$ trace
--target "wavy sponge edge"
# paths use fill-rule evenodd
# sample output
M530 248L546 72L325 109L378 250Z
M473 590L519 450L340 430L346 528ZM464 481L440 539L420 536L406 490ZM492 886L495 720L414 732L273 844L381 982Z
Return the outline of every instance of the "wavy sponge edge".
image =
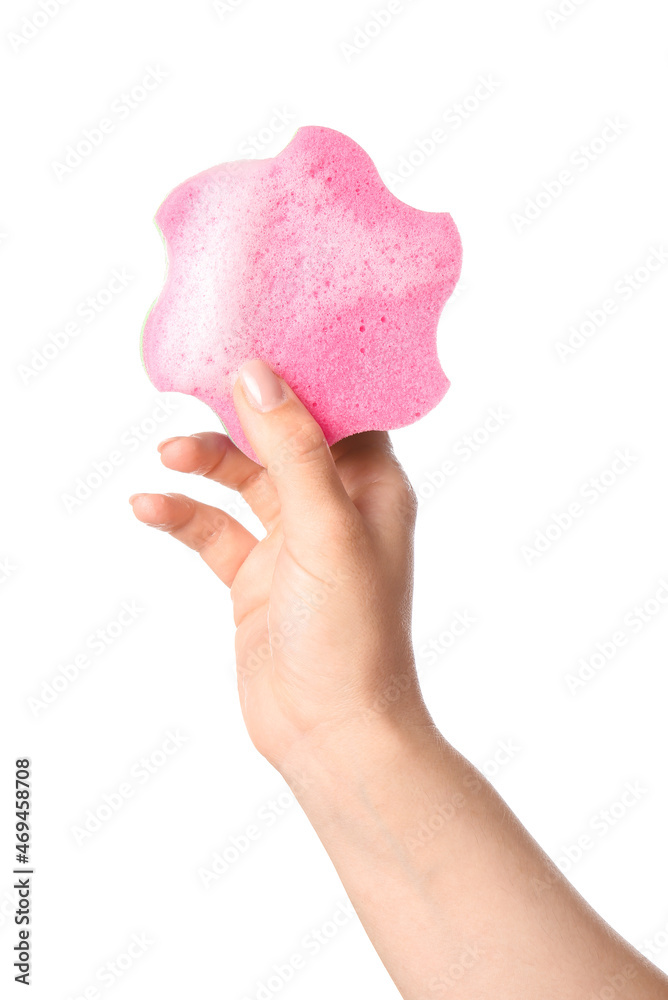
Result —
M450 384L438 361L435 338L439 316L460 275L462 255L460 236L449 213L419 211L399 200L385 187L369 155L348 136L326 127L304 126L275 158L228 162L202 172L173 189L154 217L165 242L168 264L166 281L143 326L142 353L148 376L159 391L179 391L200 398L217 413L234 442L251 458L257 459L238 422L232 399L232 388L242 363L260 357L288 382L320 424L330 445L355 432L403 427L423 416L442 399Z

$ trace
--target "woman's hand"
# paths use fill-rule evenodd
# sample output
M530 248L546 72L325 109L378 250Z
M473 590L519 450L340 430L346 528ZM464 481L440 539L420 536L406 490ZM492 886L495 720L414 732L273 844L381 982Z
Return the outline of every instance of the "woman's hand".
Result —
M280 770L287 754L305 741L339 740L345 731L362 732L370 719L401 713L401 721L430 725L417 683L411 640L412 552L416 497L392 450L387 433L371 432L355 435L329 449L322 431L292 390L260 360L243 366L233 395L241 424L263 467L250 460L225 436L214 432L173 438L159 445L163 464L177 471L200 474L239 491L261 521L267 534L259 541L225 512L180 495L136 494L131 500L137 519L166 531L197 551L231 591L236 627L236 652L240 701L247 729L256 748Z
M137 495L132 502L139 519L162 528L197 550L231 590L234 606L239 687L244 718L254 744L280 771L291 785L329 855L374 946L405 1000L447 995L455 1000L502 996L511 1000L668 999L668 980L596 915L539 847L487 781L451 747L433 725L418 691L410 637L414 495L383 433L362 433L328 449L321 430L294 394L259 361L245 365L234 398L243 429L266 470L248 459L222 434L203 434L162 443L162 460L172 469L203 474L240 491L268 530L260 542L228 515L182 496Z

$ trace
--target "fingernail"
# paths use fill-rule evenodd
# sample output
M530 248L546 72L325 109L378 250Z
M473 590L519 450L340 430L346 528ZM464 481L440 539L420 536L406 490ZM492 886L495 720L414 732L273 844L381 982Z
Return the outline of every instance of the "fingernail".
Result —
M157 446L157 451L161 452L164 446L165 446L171 442L178 440L178 436L173 436L168 438L161 441Z
M282 403L285 397L284 386L269 366L260 360L253 360L243 365L239 373L240 378L249 402L255 409L265 412L272 410Z

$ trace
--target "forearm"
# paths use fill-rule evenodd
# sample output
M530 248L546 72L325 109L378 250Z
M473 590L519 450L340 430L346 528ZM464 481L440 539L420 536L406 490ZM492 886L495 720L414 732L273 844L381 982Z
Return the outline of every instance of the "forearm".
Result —
M371 714L334 737L322 731L296 750L282 769L333 862L371 940L405 1000L421 1000L442 996L464 1000L492 997L507 1000L588 1000L592 997L641 1000L668 997L668 980L608 927L568 883L481 774L448 744L424 715L411 725L395 722L389 713Z

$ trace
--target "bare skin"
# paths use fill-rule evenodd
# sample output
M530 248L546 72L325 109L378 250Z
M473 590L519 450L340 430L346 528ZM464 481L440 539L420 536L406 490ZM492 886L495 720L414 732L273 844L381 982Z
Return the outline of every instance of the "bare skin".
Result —
M267 534L259 541L228 514L178 494L137 494L130 500L138 520L162 529L197 551L231 592L236 628L236 657L241 708L251 741L290 784L335 866L370 939L405 1000L443 997L463 1000L668 1000L668 978L614 932L589 906L561 874L482 775L447 743L430 718L418 685L411 639L412 553L416 498L384 432L355 435L329 449L319 427L293 392L260 361L243 366L233 394L243 430L262 464L253 463L223 434L209 433L170 439L159 446L163 464L176 471L200 474L239 491L260 520Z

